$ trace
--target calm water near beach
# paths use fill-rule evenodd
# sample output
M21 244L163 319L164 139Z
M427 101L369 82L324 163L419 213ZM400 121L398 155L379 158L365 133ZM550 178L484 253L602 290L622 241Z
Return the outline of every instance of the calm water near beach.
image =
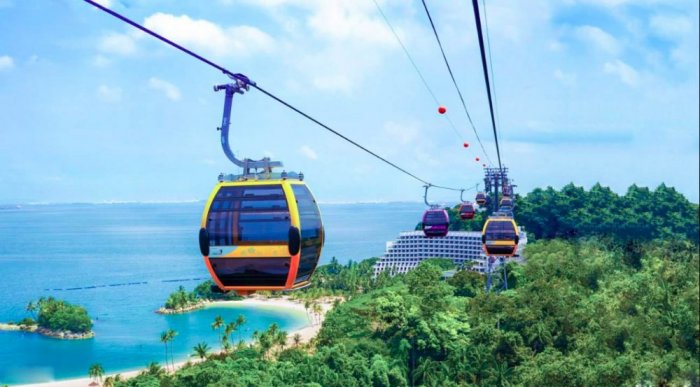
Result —
M159 339L159 333L170 328L180 333L172 343L176 361L186 359L195 344L203 341L217 347L217 334L209 326L217 314L231 321L242 313L248 321L241 333L243 339L249 338L254 330L263 330L274 321L288 332L308 324L304 312L293 312L266 307L235 306L213 307L183 315L162 316L154 313L172 291L182 284L189 290L209 277L198 250L197 237L203 202L170 204L87 204L3 206L0 211L0 322L17 321L26 316L25 305L42 296L52 296L85 306L94 321L95 339L78 341L56 340L33 334L0 331L0 383L27 383L86 376L89 365L99 361L108 373L142 368L152 361L163 363L164 348ZM386 241L395 238L398 233L412 228L419 220L423 206L418 203L390 203L386 204L321 204L327 238L320 263L328 263L333 255L342 263L382 255Z

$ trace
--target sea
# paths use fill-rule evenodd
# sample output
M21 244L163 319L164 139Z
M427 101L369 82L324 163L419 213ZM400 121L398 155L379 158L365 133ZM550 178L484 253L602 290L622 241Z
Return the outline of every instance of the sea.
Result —
M284 330L291 331L310 324L305 313L266 307L234 305L208 308L181 315L160 315L155 313L171 292L183 285L188 291L209 277L198 248L197 236L204 202L185 203L127 203L10 205L0 206L0 322L17 321L31 315L25 310L28 303L41 297L52 296L85 307L94 322L95 338L86 340L61 340L30 333L0 331L0 383L13 385L85 377L91 364L100 363L108 374L145 368L151 362L165 363L165 347L160 341L160 332L173 328L178 333L172 343L172 352L176 362L188 359L197 343L204 342L211 348L219 348L218 335L210 326L218 314L228 322L243 314L247 321L233 339L251 339L253 331L266 329L274 321ZM358 203L352 204L320 204L327 239L320 263L328 263L334 256L341 264L382 255L387 241L395 239L399 232L413 229L422 216L422 203Z

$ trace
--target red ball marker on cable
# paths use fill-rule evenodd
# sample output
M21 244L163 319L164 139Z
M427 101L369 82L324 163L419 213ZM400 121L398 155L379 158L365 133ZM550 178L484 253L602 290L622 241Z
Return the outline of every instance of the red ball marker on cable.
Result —
M469 147L469 143L466 143L466 141L463 145L464 148L468 148Z
M479 157L475 157L477 158L475 159L477 162L481 160L480 159Z
M441 114L445 114L447 110L444 106L439 106L438 109L438 113Z

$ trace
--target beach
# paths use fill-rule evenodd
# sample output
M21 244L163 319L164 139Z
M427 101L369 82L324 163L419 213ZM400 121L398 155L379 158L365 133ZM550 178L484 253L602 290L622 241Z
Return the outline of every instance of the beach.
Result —
M232 305L241 305L257 307L269 307L277 309L291 309L307 313L302 301L293 300L286 296L278 298L267 298L255 294L243 300L231 301L216 301L208 303L205 307ZM300 339L300 343L307 343L317 335L320 329L326 313L333 307L333 299L321 299L319 303L321 307L321 313L315 318L308 314L308 324L301 328L288 332L288 337L287 346L293 345L294 336L299 333ZM82 387L89 386L93 381L90 377L61 380L40 383L28 384L21 384L16 386L29 387ZM114 373L108 373L103 376L102 380L107 377L119 374L123 380L135 377L141 373L143 369ZM175 369L179 369L188 363L197 363L202 361L198 358L191 358L191 359L180 361L175 363Z

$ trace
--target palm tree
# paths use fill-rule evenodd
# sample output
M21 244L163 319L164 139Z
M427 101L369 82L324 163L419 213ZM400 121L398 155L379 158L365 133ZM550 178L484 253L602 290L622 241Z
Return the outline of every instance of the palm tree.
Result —
M224 327L225 322L221 316L219 314L217 317L216 315L214 322L211 324L212 330L219 330L223 325ZM219 336L220 341L221 340L221 336Z
M205 342L201 342L196 345L193 349L195 353L193 356L197 356L201 359L205 359L207 357L209 348L207 344Z
M246 323L246 321L245 317L241 314L240 313L236 320L237 327L240 327ZM239 339L239 343L242 339L241 338L241 330L238 330Z
M170 338L167 331L163 331L160 336L160 342L164 344L165 350L166 370L168 367L168 343L170 340Z
M38 308L38 304L32 301L30 301L27 305L26 307L26 311L32 314L33 317L36 321L36 316L35 312L36 312Z
M170 342L171 348L170 352L171 356L171 363L174 371L175 368L174 359L174 352L172 346L172 342L176 336L177 336L178 332L172 329L170 329L166 332L168 337L168 342Z
M97 380L97 381L101 382L104 371L103 367L98 363L93 363L89 368L89 377L93 379L93 381Z
M274 337L274 342L275 344L280 346L282 350L286 346L288 335L286 331L281 330L277 332L277 333Z
M308 300L305 300L304 303L304 307L307 314L307 319L310 319L309 311L311 304L312 303Z
M235 322L230 322L232 323L228 323L224 329L224 335L228 338L226 339L230 339L230 335L235 331L237 327L237 323Z
M312 306L312 310L315 315L318 322L316 323L320 323L321 314L322 312L322 308L320 304L316 303L315 302Z
M162 367L156 362L151 362L148 366L146 370L142 372L142 374L147 375L149 375L159 377L163 375L164 371Z
M293 336L293 341L295 346L299 346L299 345L301 341L301 337L300 333L295 333Z
M114 387L115 385L115 378L111 376L108 377L104 379L103 387Z

